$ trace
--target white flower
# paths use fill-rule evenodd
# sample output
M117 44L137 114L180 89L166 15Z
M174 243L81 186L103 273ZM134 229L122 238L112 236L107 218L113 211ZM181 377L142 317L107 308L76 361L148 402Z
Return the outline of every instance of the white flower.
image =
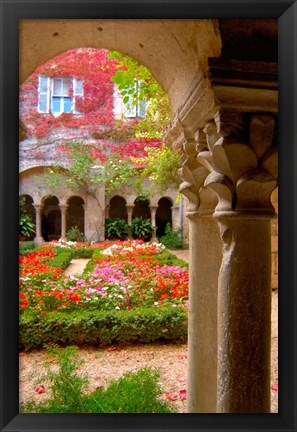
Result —
M116 310L120 310L120 307L116 306L115 308Z

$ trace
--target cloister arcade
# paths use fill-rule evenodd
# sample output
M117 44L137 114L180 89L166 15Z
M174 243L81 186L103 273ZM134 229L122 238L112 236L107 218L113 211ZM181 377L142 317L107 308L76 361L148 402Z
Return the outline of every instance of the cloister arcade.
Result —
M181 158L181 191L188 199L190 266L190 298L188 342L189 348L188 390L187 409L189 413L270 413L271 253L271 221L277 216L270 199L278 180L278 127L277 20L158 20L95 20L20 20L20 77L21 83L42 62L70 48L88 46L115 49L136 58L150 70L169 96L173 111L172 119L165 133L165 143L178 152ZM150 202L151 217L161 217L157 210L160 196L155 204ZM134 202L126 198L128 219ZM104 200L104 191L98 190L97 194ZM85 205L92 205L82 195ZM65 205L69 196L58 204ZM90 224L94 223L94 216L90 215ZM36 209L37 202L32 195Z

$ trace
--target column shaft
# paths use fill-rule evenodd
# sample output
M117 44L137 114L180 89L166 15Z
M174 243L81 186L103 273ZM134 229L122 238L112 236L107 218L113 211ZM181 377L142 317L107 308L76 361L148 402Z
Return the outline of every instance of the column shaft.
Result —
M229 218L219 218L221 236L224 243L223 252L223 258L219 276L218 311L218 412L225 413L270 413L270 359L271 315L271 286L270 219L251 219L239 217Z
M68 206L66 205L60 204L61 216L61 238L62 240L66 240L66 211Z
M35 212L35 216L36 214L35 221L36 219L35 235L34 242L36 246L40 246L44 241L41 230L41 214L42 206L37 204L35 206L34 204Z
M190 254L189 306L188 357L187 413L215 413L217 408L217 288L218 274L221 262L221 243L217 223L211 217L201 218L196 212L192 216L188 215L190 220L189 231L191 246L189 250Z
M152 235L151 240L155 241L157 240L156 233L156 212L157 208L152 206L150 207L151 213L151 223L154 228L152 232Z

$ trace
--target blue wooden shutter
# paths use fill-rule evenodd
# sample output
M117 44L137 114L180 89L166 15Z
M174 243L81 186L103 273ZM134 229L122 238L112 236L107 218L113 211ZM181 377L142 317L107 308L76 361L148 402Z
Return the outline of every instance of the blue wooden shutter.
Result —
M43 113L48 113L49 111L49 97L50 81L48 77L40 76L38 78L38 112Z

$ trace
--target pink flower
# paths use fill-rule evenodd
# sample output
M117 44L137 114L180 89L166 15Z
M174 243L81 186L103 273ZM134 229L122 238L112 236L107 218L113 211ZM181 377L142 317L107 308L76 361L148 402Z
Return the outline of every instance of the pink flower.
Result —
M185 400L187 395L187 393L186 389L183 389L179 391L179 396L180 400Z
M169 392L166 392L165 395L166 399L174 401L177 400L178 396L177 394Z

